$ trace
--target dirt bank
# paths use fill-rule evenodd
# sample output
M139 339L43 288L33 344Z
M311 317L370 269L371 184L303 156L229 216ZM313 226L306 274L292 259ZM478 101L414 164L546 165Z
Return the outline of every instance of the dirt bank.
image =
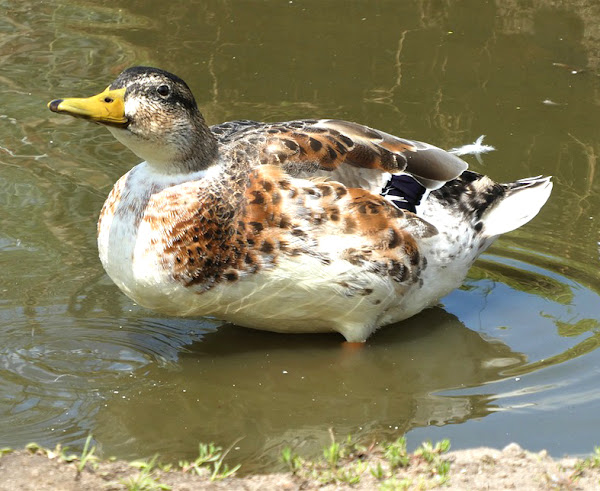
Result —
M308 462L290 453L283 457L291 472L266 475L220 478L225 470L221 465L215 466L216 461L173 466L117 461L110 462L65 455L62 451L51 451L35 448L5 453L0 460L0 491L161 490L254 490L345 489L368 490L438 489L455 490L476 489L497 490L600 489L600 452L586 460L567 458L556 460L549 457L546 452L534 453L525 451L514 443L501 450L481 448L446 453L438 447L429 446L412 454L404 452L402 444L388 444L367 448L332 446L320 462Z

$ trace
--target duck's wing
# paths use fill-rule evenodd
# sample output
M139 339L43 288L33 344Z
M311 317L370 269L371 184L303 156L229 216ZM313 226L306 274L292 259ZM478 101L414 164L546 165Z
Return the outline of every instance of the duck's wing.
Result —
M388 180L389 174L406 173L411 174L428 189L435 189L458 176L467 168L467 164L460 158L430 144L401 138L356 123L332 119L301 120L278 123L263 123L245 120L224 123L210 128L223 147L244 146L252 147L258 165L277 165L293 177L313 177L324 176L341 182L350 187L361 187L379 192L383 180Z

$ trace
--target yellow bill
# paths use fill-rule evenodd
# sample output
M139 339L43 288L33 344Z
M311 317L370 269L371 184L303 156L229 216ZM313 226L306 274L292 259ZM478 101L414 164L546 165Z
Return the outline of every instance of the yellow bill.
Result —
M122 127L126 126L128 122L124 112L124 97L126 88L111 90L108 88L101 93L88 98L67 98L54 100L48 103L48 108L53 112L66 114L77 117L108 125Z

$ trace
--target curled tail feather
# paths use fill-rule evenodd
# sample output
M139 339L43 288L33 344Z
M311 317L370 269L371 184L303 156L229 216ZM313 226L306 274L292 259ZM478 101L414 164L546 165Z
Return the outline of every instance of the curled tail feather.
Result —
M553 186L550 177L537 176L523 179L510 183L501 185L505 190L505 196L492 205L481 217L484 224L483 233L488 236L495 236L515 230L528 222L536 216L549 197Z
M479 228L483 236L494 237L515 230L534 218L549 198L552 188L551 178L539 176L522 179L511 183L502 184L496 183L487 177L471 171L465 171L457 178L447 183L441 188L431 193L446 207L454 209L461 214L474 225L480 223Z

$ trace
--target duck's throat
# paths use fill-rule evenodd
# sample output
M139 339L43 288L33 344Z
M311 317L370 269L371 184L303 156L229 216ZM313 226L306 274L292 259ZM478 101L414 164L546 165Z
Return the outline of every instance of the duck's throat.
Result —
M151 166L156 172L168 175L189 174L206 170L215 164L218 158L218 143L208 128L204 126L196 129L196 131L176 132L165 134L160 138L135 131L135 127L124 129L112 127L107 127L116 139Z

